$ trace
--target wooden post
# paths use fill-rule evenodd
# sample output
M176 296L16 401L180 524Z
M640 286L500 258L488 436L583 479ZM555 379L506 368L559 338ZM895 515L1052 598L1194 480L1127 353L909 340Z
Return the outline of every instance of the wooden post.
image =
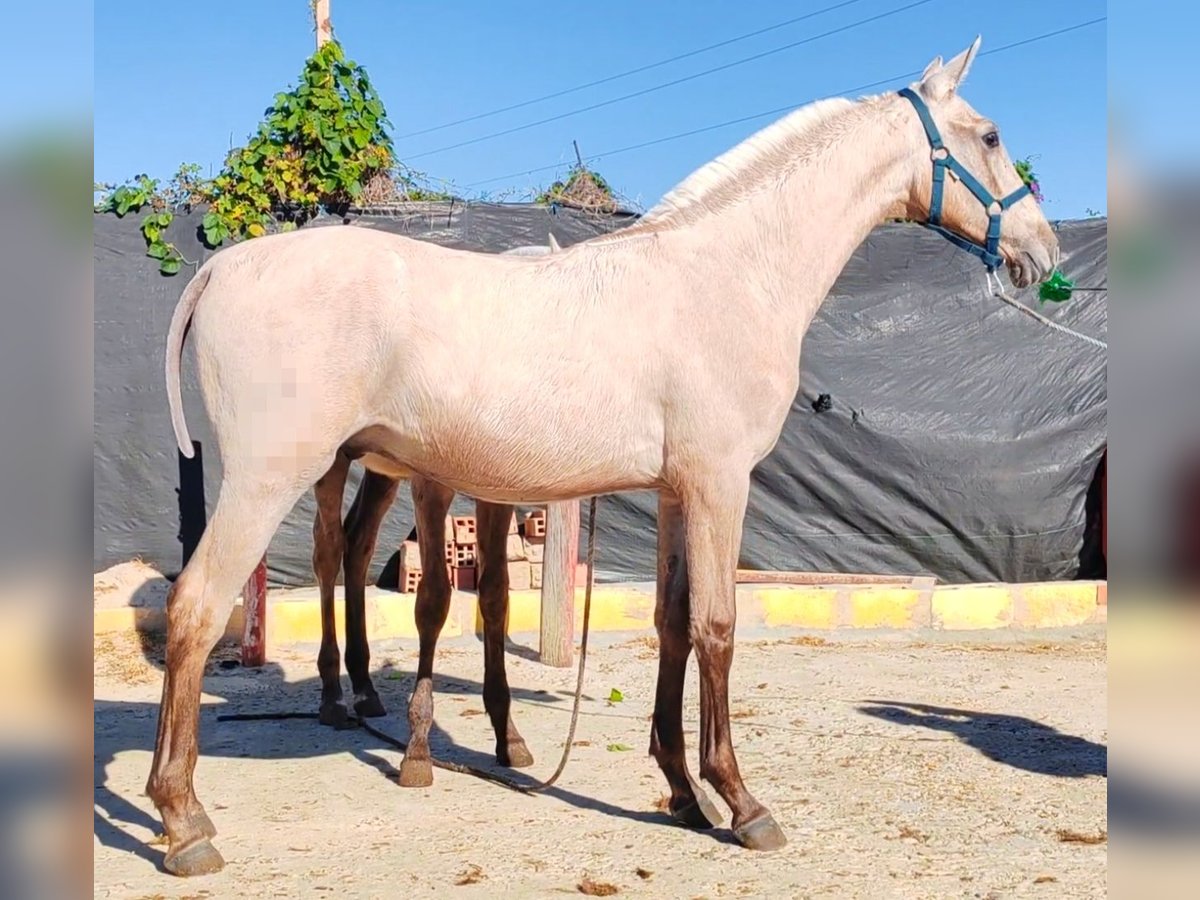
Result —
M332 27L330 17L330 0L314 0L313 6L316 28L316 45L318 50L332 38Z
M578 501L548 504L542 581L539 655L542 663L557 667L571 666L573 657L573 617L575 601L575 576L579 553L580 506Z
M265 554L244 586L242 593L244 618L241 654L243 667L259 667L265 664L266 660L267 577L266 557Z

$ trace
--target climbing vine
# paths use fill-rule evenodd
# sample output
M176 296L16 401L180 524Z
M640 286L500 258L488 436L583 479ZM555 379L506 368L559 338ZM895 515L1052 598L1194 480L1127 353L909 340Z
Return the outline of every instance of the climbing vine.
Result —
M166 240L166 230L173 220L174 210L189 207L207 196L207 187L200 177L200 166L193 164L183 164L165 187L160 190L159 181L142 173L120 185L94 183L94 191L102 196L94 207L97 212L114 212L119 218L149 206L149 211L143 216L140 228L147 245L147 255L159 261L159 271L165 275L176 275L184 263L195 264L182 256L175 244Z
M201 224L207 244L216 247L228 239L260 236L280 221L286 231L314 216L319 206L340 207L358 199L374 179L389 179L393 156L385 109L363 68L346 58L338 41L328 41L307 60L296 88L278 93L256 133L241 147L231 151L211 187L211 205Z
M209 205L200 225L206 245L215 248L228 241L260 236L276 227L288 231L315 215L320 207L339 208L363 198L396 194L387 114L364 69L346 58L339 43L329 40L306 61L297 87L277 94L257 130L243 146L230 151L219 174L211 182L202 178L199 165L184 164L166 186L144 174L119 185L93 184L101 197L94 209L122 216L150 207L140 223L149 256L158 260L161 273L174 276L187 261L165 236L176 210L202 203Z

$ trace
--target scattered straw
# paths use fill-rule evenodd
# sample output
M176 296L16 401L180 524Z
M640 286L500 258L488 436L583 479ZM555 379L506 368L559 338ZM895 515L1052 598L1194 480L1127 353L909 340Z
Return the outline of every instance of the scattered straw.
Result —
M478 883L486 878L480 866L473 864L469 864L467 869L459 875L455 882L455 886L463 886Z
M902 824L899 828L898 838L902 840L914 840L923 845L929 841L929 836L910 826Z
M585 876L577 886L577 890L581 893L588 896L611 896L619 893L619 888L613 884L594 881L589 876Z

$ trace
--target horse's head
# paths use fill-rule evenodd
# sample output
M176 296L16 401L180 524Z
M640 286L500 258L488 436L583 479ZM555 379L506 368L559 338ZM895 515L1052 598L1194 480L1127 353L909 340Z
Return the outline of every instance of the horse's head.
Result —
M919 80L903 92L911 104L912 134L919 149L907 205L909 215L974 244L968 248L993 267L1006 262L1014 285L1023 287L1047 278L1059 261L1059 244L1036 199L1030 195L1005 148L998 125L976 111L957 93L981 44L978 37L969 48L944 65L939 56L930 63Z

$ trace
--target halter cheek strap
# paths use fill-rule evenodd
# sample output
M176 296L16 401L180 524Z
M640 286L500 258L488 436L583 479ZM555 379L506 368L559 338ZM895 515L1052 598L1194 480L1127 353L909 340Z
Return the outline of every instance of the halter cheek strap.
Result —
M940 234L955 245L978 257L991 272L1002 265L1003 259L999 253L1002 213L1031 192L1026 184L1001 199L995 198L946 148L928 107L922 98L910 88L904 88L898 93L912 104L919 117L930 145L933 168L931 196L928 221L921 224ZM941 223L946 170L953 172L987 210L989 221L985 243L981 244L948 230Z

